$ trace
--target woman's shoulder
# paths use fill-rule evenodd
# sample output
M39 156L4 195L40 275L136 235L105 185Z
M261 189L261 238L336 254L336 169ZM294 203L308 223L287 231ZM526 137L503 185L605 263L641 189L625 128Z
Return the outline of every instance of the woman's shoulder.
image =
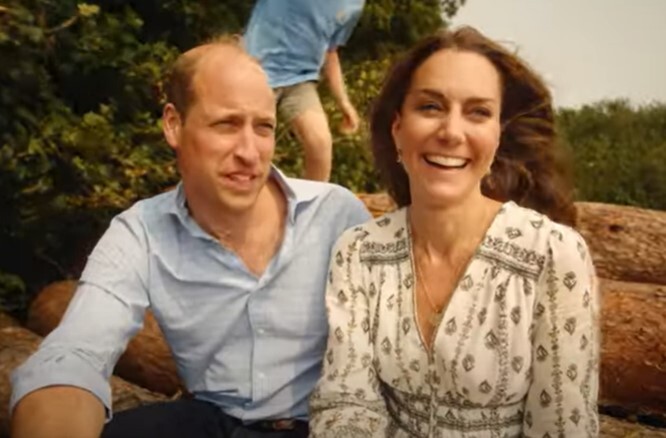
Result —
M538 258L547 257L554 247L587 248L586 243L580 233L571 227L554 221L544 214L530 208L520 206L514 202L510 201L503 205L498 214L494 225L486 238L486 242L493 242L495 247L505 248L507 244L511 246L521 248L523 253L534 252Z
M505 212L505 218L507 229L512 228L529 237L532 237L533 241L541 243L546 251L549 246L561 244L585 244L584 239L580 233L570 226L554 221L544 214L540 213L533 209L521 206L513 202L508 202L503 205Z
M343 248L354 252L358 251L362 261L368 261L388 258L392 260L397 256L401 258L408 255L409 248L406 215L406 209L402 208L388 213L346 230L339 239L337 245L338 249Z
M551 257L553 245L572 248L584 246L584 242L579 233L569 226L558 223L552 220L545 215L532 209L521 206L514 202L510 201L503 204L483 241L480 251L481 256L508 264L529 277L538 277L544 268L549 257Z
M503 234L510 239L514 239L522 236L538 241L546 241L550 238L553 237L559 240L568 239L572 239L577 240L582 238L578 232L570 226L556 222L545 215L533 209L519 205L512 200L503 204L498 214L497 218L498 226L494 227L495 233Z
M406 209L402 208L369 220L364 223L347 229L343 234L346 239L353 238L359 235L363 235L365 239L378 240L392 240L400 237L402 233L406 234L407 230L406 215Z

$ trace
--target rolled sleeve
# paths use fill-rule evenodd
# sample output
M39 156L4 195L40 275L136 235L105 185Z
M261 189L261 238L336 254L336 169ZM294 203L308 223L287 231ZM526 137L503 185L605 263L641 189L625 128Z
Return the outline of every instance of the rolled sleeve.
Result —
M44 339L37 352L11 374L12 393L10 403L11 412L19 400L29 393L49 386L73 386L87 390L99 398L107 410L107 416L111 416L112 400L109 380L116 363L132 336L142 327L145 311L148 306L148 295L146 291L146 247L137 231L141 226L132 215L115 219L90 256L79 285L58 327Z
M96 368L92 366L82 357L83 351L66 351L59 349L49 349L45 348L40 350L34 355L22 366L12 373L11 377L12 393L10 400L10 412L12 412L18 401L31 392L50 386L74 386L89 391L99 399L105 407L108 417L110 417L112 409L112 402L110 386L107 380Z

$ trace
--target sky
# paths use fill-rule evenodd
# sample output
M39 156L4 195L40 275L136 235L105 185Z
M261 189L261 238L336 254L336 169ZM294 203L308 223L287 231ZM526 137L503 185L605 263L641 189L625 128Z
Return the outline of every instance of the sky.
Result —
M488 36L511 47L545 78L553 94L555 105L562 107L576 107L604 99L625 98L637 106L657 101L666 103L666 0L468 0L451 21L453 25L472 25Z

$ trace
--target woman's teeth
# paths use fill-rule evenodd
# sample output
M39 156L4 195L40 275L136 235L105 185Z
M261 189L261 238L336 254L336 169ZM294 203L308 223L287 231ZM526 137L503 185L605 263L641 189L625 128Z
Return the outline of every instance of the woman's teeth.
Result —
M447 168L462 168L467 164L468 160L463 158L443 156L442 155L426 154L425 159L428 163Z

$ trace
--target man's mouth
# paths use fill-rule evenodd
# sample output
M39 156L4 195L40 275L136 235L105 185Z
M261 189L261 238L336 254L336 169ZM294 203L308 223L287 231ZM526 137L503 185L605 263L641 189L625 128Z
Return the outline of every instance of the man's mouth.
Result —
M256 175L245 173L233 173L229 174L226 174L225 177L235 182L248 182L254 179Z
M435 154L425 154L424 159L428 164L444 169L462 169L471 161L468 159Z

